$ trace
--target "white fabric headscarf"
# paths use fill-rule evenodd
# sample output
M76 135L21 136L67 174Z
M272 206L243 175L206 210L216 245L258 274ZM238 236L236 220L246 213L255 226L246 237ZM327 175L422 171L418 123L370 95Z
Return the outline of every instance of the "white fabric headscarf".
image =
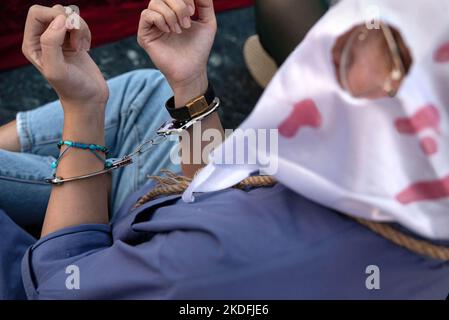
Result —
M449 18L449 0L380 0L374 1L346 0L333 7L309 33L303 42L292 54L276 75L253 112L240 128L279 129L278 150L271 151L253 144L247 145L247 152L262 160L268 151L270 161L276 162L278 169L275 175L281 183L298 193L323 205L354 216L379 221L395 221L426 237L434 239L449 239ZM341 88L336 77L332 57L332 49L337 38L355 26L366 23L368 9L372 4L378 9L380 20L397 29L401 34L412 55L412 65L396 97L373 100L353 98ZM234 165L222 164L221 157L243 136L233 135L211 154L211 163L199 173L183 196L184 201L194 201L193 193L215 191L230 187L257 170L264 169L260 161L255 165Z

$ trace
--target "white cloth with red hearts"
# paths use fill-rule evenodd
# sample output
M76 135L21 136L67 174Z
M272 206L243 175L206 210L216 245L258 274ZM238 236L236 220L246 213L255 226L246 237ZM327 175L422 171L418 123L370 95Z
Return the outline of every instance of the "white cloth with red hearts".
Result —
M276 75L253 112L240 128L244 129L279 129L279 147L271 153L269 159L277 163L278 169L275 175L280 182L300 194L316 202L344 213L373 220L397 222L423 236L434 239L449 239L449 18L449 0L380 0L374 1L346 0L333 7L309 33L304 41L292 54ZM371 20L367 14L378 11L379 19L399 30L412 55L413 64L396 97L373 100L353 98L339 86L332 60L332 49L337 38L355 26ZM259 169L264 169L261 163L242 165L223 164L222 157L242 137L231 136L211 156L211 163L199 173L183 196L184 201L194 201L194 192L210 192L230 187ZM258 156L267 151L256 144L248 144L246 152Z

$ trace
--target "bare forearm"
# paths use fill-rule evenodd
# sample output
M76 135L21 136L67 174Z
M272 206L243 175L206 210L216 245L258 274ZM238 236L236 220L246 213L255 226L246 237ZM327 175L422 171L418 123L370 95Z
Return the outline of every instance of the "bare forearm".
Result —
M194 127L188 129L187 135L187 139L181 139L182 166L183 174L184 176L192 178L196 172L205 166L206 164L203 158L203 153L206 147L211 143L217 145L223 140L224 132L218 113L216 112L201 121L199 128L198 126L199 135L194 135ZM200 96L206 92L208 85L207 74L202 74L187 85L183 86L176 86L174 89L176 107L181 107L188 103L192 99ZM217 136L220 136L220 141L214 141L210 142L206 141L202 141L201 137L205 131L210 129L217 130ZM200 143L201 147L197 147Z
M215 112L200 122L200 129L197 129L199 134L197 135L192 132L196 129L193 127L188 130L188 141L181 140L182 165L183 175L190 178L193 178L197 171L203 168L207 164L206 162L208 155L206 152L211 151L210 144L214 147L218 146L224 140L224 131L218 113ZM219 137L218 140L212 141L203 141L202 137L205 131L211 129L216 130L216 136ZM199 143L202 147L197 147ZM189 156L184 156L186 154Z
M84 180L66 183L64 185L54 187L52 191L46 215L43 229L42 236L63 228L83 224L108 223L108 212L107 191L108 177L104 175ZM104 114L101 112L97 113L87 113L65 114L64 125L63 139L80 142L104 145ZM57 176L66 178L86 174L104 169L104 164L89 151L72 148L64 155L57 169Z

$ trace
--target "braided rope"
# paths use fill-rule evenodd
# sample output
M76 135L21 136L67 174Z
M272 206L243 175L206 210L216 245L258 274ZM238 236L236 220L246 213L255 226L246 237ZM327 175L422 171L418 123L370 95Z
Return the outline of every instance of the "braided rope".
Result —
M155 176L149 176L149 178L157 182L156 187L139 199L134 208L137 208L154 199L160 196L165 196L181 194L187 189L192 180L192 179L182 176L177 175L167 170L161 170L161 173L165 174L167 177ZM234 188L243 190L249 187L257 188L260 187L269 187L274 185L278 182L273 176L252 176L245 179L235 186Z
M449 247L439 246L423 240L416 239L397 230L386 224L367 220L359 218L352 218L357 222L366 227L375 233L399 246L409 250L420 255L443 261L449 261ZM149 176L149 178L155 180L157 183L156 187L139 199L133 208L137 208L154 199L160 196L165 196L181 194L187 189L192 179L177 175L167 170L160 171L167 177L153 176ZM260 187L269 187L274 185L278 182L274 177L268 176L251 176L239 183L234 188L243 190L249 187L257 188Z
M445 261L449 261L449 248L447 247L436 245L424 240L419 240L405 234L399 231L384 223L380 223L359 218L354 218L357 222L371 230L371 231L396 244L397 245L409 250L420 255L429 257L438 260Z

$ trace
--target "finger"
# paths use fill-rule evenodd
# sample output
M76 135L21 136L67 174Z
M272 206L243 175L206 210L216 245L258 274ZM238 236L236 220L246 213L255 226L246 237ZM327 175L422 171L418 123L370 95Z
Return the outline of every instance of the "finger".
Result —
M185 0L164 0L167 5L174 11L178 19L179 23L182 27L187 29L191 27L190 11L187 5L184 1Z
M138 35L139 38L142 38L143 33L147 30L151 29L154 25L162 32L170 33L170 29L162 15L157 12L147 9L142 12L141 17L139 24L139 28Z
M195 5L194 0L184 0L184 1L187 6L188 7L190 16L193 16L195 13Z
M195 3L197 8L199 21L207 23L215 20L215 14L214 9L213 0L195 0Z
M70 33L70 44L73 49L77 51L84 50L89 50L91 45L91 33L89 28L87 24L84 19L77 14L73 16L68 17L67 23L67 27Z
M73 45L70 40L71 40L70 34L68 33L66 33L65 41L64 42L63 47L62 45L64 51L76 51L76 46ZM63 14L67 17L70 11L71 12L72 11L70 7L65 7L59 4L57 4L52 7L52 8L56 10L61 14ZM69 27L68 19L67 18L66 26L68 30L69 30L73 29ZM69 11L67 10L70 9Z
M48 26L61 12L59 7L53 8L46 7L38 5L34 5L29 9L25 25L24 33L24 37L22 47L22 51L29 61L35 64L36 56L36 52L40 51L40 37L47 28Z
M65 12L65 10L63 6L59 4L57 4L53 6L52 9L54 9L62 14L66 13Z
M152 1L150 6L150 10L154 11L162 15L165 20L166 23L170 28L172 32L181 33L182 31L180 26L178 22L178 19L174 11L166 4L162 1Z
M41 64L44 71L44 75L49 79L55 79L60 72L64 67L64 57L62 49L64 42L67 30L66 25L66 20L67 20L65 15L58 15L52 22L47 29L40 38L40 43L42 51Z
M88 50L90 47L90 38L91 38L89 29L86 23L81 18L76 11L72 6L65 7L59 4L55 4L52 8L65 15L67 19L66 23L66 27L69 32L66 36L64 43L62 47L64 51L78 51L82 49ZM86 33L87 29L87 36L83 37ZM78 29L82 32L77 32ZM82 39L86 38L86 40Z

